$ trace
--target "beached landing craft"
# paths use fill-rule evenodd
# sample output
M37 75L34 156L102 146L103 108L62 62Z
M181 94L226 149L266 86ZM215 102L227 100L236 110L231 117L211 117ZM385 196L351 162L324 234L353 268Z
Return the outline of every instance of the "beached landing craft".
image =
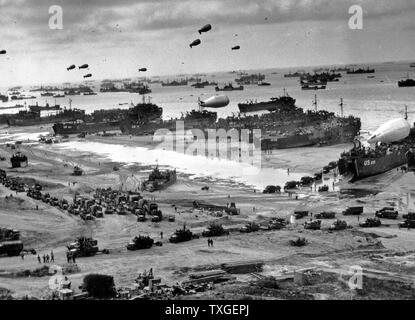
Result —
M387 122L372 134L368 141L370 143L377 143L373 148L363 148L359 140L356 142L354 148L348 152L342 154L338 164L339 173L349 181L352 182L368 177L380 174L401 166L408 162L409 151L415 144L415 131L410 129L410 126L406 119L394 119Z

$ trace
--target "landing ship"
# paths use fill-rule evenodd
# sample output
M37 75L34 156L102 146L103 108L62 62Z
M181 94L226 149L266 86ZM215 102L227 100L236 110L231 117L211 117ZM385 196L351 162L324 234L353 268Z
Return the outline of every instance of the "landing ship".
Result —
M406 119L394 119L387 122L381 126L372 134L368 140L369 144L376 145L364 148L360 142L356 140L354 148L349 151L342 154L338 164L339 173L352 183L361 179L387 172L395 168L405 165L408 161L408 153L415 144L415 134L414 129L411 129L409 124Z

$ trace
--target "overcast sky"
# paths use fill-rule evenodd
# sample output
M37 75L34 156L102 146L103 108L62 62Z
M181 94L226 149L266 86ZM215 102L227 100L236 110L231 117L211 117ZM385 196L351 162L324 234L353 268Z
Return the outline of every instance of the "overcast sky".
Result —
M66 67L72 64L88 63L94 79L129 77L139 75L137 67L148 67L148 76L159 75L277 67L287 67L366 62L377 62L415 59L415 0L199 0L0 0L1 17L0 48L7 50L7 54L0 56L0 86L6 86L82 80L82 71L67 72ZM350 30L348 26L350 5L360 4L364 11L364 30ZM63 30L53 30L49 29L49 8L53 5L60 5L63 10ZM213 27L210 32L199 35L196 30L209 22ZM202 44L190 50L189 45L196 38L201 38ZM230 51L233 45L241 45L240 51Z

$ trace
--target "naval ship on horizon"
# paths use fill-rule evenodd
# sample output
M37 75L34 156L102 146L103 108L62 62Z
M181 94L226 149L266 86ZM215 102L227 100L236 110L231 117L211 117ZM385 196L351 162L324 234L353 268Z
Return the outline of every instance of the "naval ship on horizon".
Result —
M44 106L40 106L37 104L35 105L29 105L27 110L22 110L15 114L4 114L0 115L0 123L6 123L10 126L26 126L39 125L43 124L52 123L56 121L67 121L81 119L85 118L85 111L83 110L72 108L61 108L60 105L51 105L47 104ZM54 113L42 117L42 111L53 111Z
M288 94L284 88L284 92L283 96L271 98L269 101L258 102L250 101L243 103L238 103L238 107L241 113L260 111L272 111L277 109L281 106L295 106L296 100L288 95Z

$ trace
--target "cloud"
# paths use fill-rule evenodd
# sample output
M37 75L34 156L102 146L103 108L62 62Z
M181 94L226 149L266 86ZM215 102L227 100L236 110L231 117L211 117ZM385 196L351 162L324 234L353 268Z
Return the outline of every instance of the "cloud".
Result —
M2 40L1 49L7 49L15 64L23 64L28 58L33 63L55 63L78 56L80 60L92 55L105 55L106 58L115 60L123 54L124 59L144 58L148 61L155 61L173 65L175 60L190 59L193 52L188 51L188 42L197 37L201 38L204 45L216 52L204 53L204 59L198 59L197 64L216 65L220 58L219 54L213 59L219 48L225 47L235 39L232 35L239 33L238 41L251 40L245 46L253 45L254 41L270 43L275 38L273 50L280 49L281 41L285 41L283 47L295 48L296 42L305 40L299 36L310 31L311 25L320 30L313 41L323 43L325 32L334 38L345 33L343 28L339 32L336 27L347 28L347 22L350 16L348 10L351 5L359 4L364 8L365 32L378 28L380 33L387 28L393 28L397 30L414 30L415 1L410 0L218 0L42 0L0 0L1 22L0 36ZM50 16L49 7L53 5L60 5L63 9L63 30L50 30L48 24ZM207 23L212 23L213 31L201 37L197 33L197 29ZM361 37L367 41L371 39L367 32ZM257 48L251 48L252 54Z

